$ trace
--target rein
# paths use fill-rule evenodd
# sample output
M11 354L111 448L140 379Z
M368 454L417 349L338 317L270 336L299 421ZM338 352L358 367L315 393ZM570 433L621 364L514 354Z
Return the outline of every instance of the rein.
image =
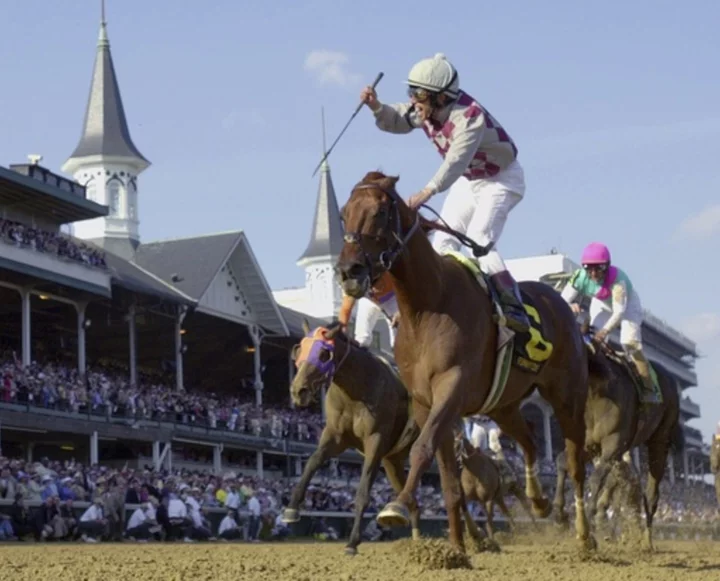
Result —
M434 230L441 231L453 236L464 246L470 249L475 257L479 258L487 255L494 246L494 242L484 246L478 244L467 236L450 227L437 211L425 204L420 207L431 211L437 218L436 222L423 217L419 212L415 212L415 220L409 231L403 235L399 208L398 204L402 201L396 191L387 189L377 184L358 184L351 193L363 189L379 189L390 199L392 215L388 215L388 224L394 218L394 229L389 230L395 241L389 249L381 252L375 263L362 244L363 239L380 239L380 236L355 232L345 232L344 241L351 244L358 244L364 256L366 265L370 271L370 278L371 284L375 284L383 273L389 270L405 249L412 236L420 229L427 233Z

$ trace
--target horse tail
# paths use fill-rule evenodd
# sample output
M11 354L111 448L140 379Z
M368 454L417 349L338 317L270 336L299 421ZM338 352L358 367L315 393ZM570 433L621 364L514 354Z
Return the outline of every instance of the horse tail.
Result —
M683 453L685 446L685 438L682 426L678 418L675 423L672 434L671 441L671 446L676 453Z

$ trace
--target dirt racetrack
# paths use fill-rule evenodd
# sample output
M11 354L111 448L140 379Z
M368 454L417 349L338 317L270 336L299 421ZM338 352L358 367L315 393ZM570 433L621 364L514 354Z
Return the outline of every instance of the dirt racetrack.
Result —
M54 579L65 581L230 581L253 580L259 581L392 580L474 580L519 581L525 579L536 581L614 581L714 580L720 578L720 542L659 541L654 554L628 549L625 545L604 543L595 555L583 555L568 537L559 540L522 538L510 545L504 545L501 552L470 553L471 569L435 570L433 559L445 549L437 546L444 541L421 541L422 546L410 547L408 539L395 542L362 545L356 558L344 556L342 543L309 543L291 542L260 544L133 544L15 544L0 546L0 578L4 581Z

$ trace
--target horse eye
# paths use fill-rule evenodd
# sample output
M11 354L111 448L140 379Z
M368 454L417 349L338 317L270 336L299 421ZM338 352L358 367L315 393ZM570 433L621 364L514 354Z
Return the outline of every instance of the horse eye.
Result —
M322 350L321 350L318 356L319 360L324 363L330 360L331 356L330 352L328 350L324 349Z

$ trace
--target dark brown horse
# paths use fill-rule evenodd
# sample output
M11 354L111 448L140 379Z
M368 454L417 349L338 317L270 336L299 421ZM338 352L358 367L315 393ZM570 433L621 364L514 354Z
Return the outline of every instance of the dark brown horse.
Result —
M399 377L389 364L345 336L339 324L310 331L308 323L304 322L305 337L293 350L297 371L290 388L295 405L306 406L326 388L325 405L327 419L316 450L309 459L300 479L293 490L290 502L282 518L287 522L296 522L300 519L298 510L312 477L326 461L348 449L356 449L365 457L355 500L355 520L346 549L346 553L354 555L361 540L361 521L368 504L370 491L382 462L391 485L398 492L405 486L405 466L410 450L420 431L413 417L408 394ZM413 540L420 537L418 505L414 501L409 505ZM482 539L473 521L466 523L467 531L477 543Z
M670 449L682 450L684 441L679 418L679 397L673 380L664 373L657 372L658 382L663 401L659 404L645 405L641 404L635 377L621 354L604 345L593 342L588 346L589 388L585 417L587 427L586 440L587 460L595 459L595 470L589 482L592 495L590 507L591 518L596 515L598 497L607 476L615 463L636 446L646 446L648 458L648 476L644 500L646 523L645 539L648 547L652 548L652 524L658 501L659 484L664 474ZM554 503L558 522L565 522L564 495L565 461L561 456L557 461L558 473L558 484Z
M593 545L584 508L585 469L582 461L585 433L583 411L587 394L587 354L570 308L555 290L543 283L525 282L520 285L526 300L531 302L542 323L543 336L554 348L548 349L543 367L535 372L512 368L504 390L488 403L493 383L499 330L494 320L494 305L487 291L470 271L453 257L438 255L421 231L419 214L409 209L394 188L398 178L371 171L354 188L343 212L346 240L337 265L345 294L360 298L384 272L390 272L399 304L400 322L394 353L404 383L412 397L415 416L422 430L410 453L411 468L403 491L377 517L384 524L406 524L417 486L435 455L440 471L452 543L464 551L460 518L462 492L455 458L453 428L461 417L482 413L488 415L525 451L527 492L535 513L544 518L552 509L537 475L537 452L532 436L518 406L535 388L552 405L564 434L578 507L577 530L579 538Z
M510 495L516 498L535 524L535 519L526 495L513 475L504 475L498 462L494 460L470 444L462 434L456 441L456 454L460 457L463 467L461 473L461 484L466 501L476 501L482 504L487 517L486 528L488 538L492 540L494 536L494 504L498 506L508 522L512 533L516 530L514 520L505 503L504 497Z

